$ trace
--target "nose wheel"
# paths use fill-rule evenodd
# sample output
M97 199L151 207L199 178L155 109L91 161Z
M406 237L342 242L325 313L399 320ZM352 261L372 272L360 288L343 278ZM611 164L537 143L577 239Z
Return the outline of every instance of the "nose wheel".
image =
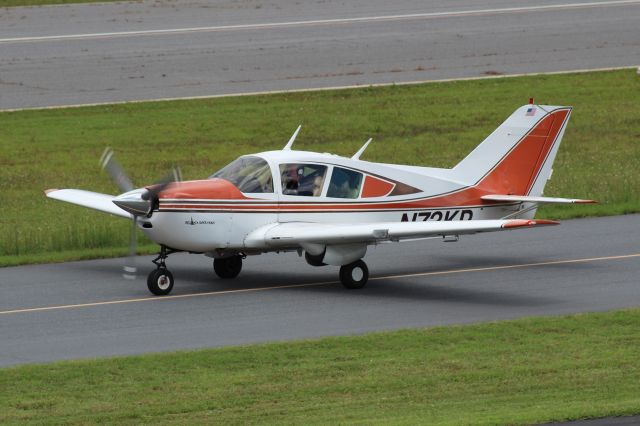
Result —
M171 273L168 269L164 268L158 268L150 273L147 279L147 284L149 291L155 295L161 296L166 295L170 293L173 287L174 283L174 279Z
M148 275L147 284L149 290L152 294L160 296L167 295L171 292L174 284L174 279L172 273L167 268L165 262L169 255L178 251L170 249L163 245L162 246L159 255L152 262L158 267Z
M365 262L361 260L357 261L347 265L341 266L339 274L340 280L344 287L351 289L359 289L365 286L368 280L369 274L368 268Z

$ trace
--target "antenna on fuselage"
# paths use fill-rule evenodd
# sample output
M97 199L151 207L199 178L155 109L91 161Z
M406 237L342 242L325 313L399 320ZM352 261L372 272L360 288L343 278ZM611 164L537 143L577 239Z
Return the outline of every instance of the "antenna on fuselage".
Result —
M284 150L290 150L302 126L300 124L293 134L286 145L283 149Z
M351 158L351 159L358 160L363 152L364 152L369 144L372 140L372 138L369 138L365 143Z

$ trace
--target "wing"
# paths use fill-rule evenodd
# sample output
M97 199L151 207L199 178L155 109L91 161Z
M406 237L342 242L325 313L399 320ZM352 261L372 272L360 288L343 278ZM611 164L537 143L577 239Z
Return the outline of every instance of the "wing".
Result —
M386 222L362 224L345 223L341 224L313 223L293 222L267 225L257 229L248 235L245 240L245 246L253 248L261 248L296 247L306 243L329 244L371 243L438 236L448 236L489 232L558 224L558 222L543 220L532 220L514 219L512 220L479 220L436 222Z
M545 197L510 195L491 194L493 195L486 195L481 197L482 200L500 202L528 202L541 204L545 203L562 204L585 204L596 203L592 200L574 199L565 198Z
M115 197L111 195L75 189L50 189L45 191L46 196L50 198L90 208L122 217L130 218L133 216L116 206L112 201Z

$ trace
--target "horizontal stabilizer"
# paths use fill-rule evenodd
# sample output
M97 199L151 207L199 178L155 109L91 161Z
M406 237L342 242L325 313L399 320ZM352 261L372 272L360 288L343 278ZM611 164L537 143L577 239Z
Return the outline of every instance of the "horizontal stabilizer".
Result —
M592 200L560 198L551 197L533 196L509 195L492 194L490 195L481 196L481 199L485 201L502 202L527 202L541 204L586 204L597 203Z
M388 222L363 224L345 223L338 224L293 222L267 225L257 229L247 236L245 243L247 247L258 248L295 247L305 243L314 243L328 245L335 244L370 243L437 236L446 236L498 231L547 225L555 225L559 222L540 220L510 219L512 220L482 220L431 222Z
M118 207L113 202L115 196L111 195L75 189L50 189L45 191L46 197L90 208L122 217L131 218L131 215Z

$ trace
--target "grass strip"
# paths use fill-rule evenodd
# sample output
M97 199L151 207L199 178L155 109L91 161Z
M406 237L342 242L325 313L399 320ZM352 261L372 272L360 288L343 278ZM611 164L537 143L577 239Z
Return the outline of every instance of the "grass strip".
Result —
M362 159L374 161L448 167L455 165L516 109L534 95L539 104L574 105L574 111L555 164L555 172L545 191L546 195L597 199L601 205L544 207L537 216L558 219L595 215L625 214L640 211L640 143L640 107L636 94L640 92L640 80L633 70L435 83L416 85L180 101L143 103L0 113L0 181L4 183L0 228L0 265L16 264L21 259L63 260L75 258L81 249L100 255L101 250L126 247L129 233L128 221L45 198L41 190L48 188L78 188L115 194L114 186L97 165L104 146L112 146L137 185L146 185L166 174L172 164L180 164L186 179L204 178L239 155L281 148L299 123L305 124L296 142L295 148L351 156L369 136L375 138Z
M117 423L122 424L203 423L242 424L269 423L325 424L329 423L398 424L522 424L640 413L639 309L615 312L517 320L475 325L453 326L240 347L23 366L0 369L0 421L4 424L60 423L71 424Z
M86 249L67 250L32 254L0 256L0 266L6 267L32 264L53 263L108 258L129 256L129 248L124 247L106 247ZM158 251L158 245L150 243L142 246L138 245L137 250L137 255L145 255L156 254Z

